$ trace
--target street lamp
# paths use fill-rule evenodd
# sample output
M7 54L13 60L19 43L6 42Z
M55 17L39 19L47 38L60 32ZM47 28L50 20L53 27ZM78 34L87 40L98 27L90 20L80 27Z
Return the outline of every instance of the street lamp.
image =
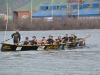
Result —
M34 0L31 0L31 24L32 22L32 1Z
M53 18L53 0L52 1L52 20Z
M100 13L100 0L99 1L99 15Z
M5 41L6 36L7 32L6 34L8 23L8 1L6 0L7 10L6 21L7 19L6 26L4 38Z
M78 1L78 20L79 18L79 0Z

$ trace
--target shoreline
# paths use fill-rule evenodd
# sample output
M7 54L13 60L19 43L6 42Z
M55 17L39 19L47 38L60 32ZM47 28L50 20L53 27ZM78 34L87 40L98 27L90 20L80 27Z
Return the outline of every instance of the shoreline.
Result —
M44 21L44 19L40 19L37 21L33 20L31 24L30 20L26 20L23 22L18 21L14 22L11 20L10 19L7 25L7 31L13 31L17 29L21 30L22 31L41 31L56 30L80 30L95 29L100 29L100 19L79 19L79 20L75 18L63 18L61 19L53 19L55 20L48 22L50 21ZM0 24L1 22L0 27L0 31L5 31L6 29L6 21L5 21L1 19L0 20Z
M19 30L22 31L64 31L64 29L59 29L61 30ZM100 30L98 29L68 29L70 30L66 29L67 30L69 31L74 30L80 30L78 31L83 30ZM9 31L16 31L14 30L6 30ZM1 31L6 31L4 30L0 30Z

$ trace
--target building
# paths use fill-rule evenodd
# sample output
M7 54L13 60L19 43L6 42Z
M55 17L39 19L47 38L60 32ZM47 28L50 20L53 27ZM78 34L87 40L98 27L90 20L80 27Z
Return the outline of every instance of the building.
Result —
M54 5L50 4L45 4L41 6L40 5L40 10L39 10L31 16L33 17L31 18L37 18L50 17L54 16L55 17L60 17L67 16L66 9L66 4L52 4Z
M13 20L14 22L19 21L23 21L27 19L31 19L31 12L29 11L13 11Z
M51 17L53 17L51 16L60 18L64 17L68 17L72 16L75 17L79 16L80 18L85 17L93 17L91 18L96 17L100 17L100 3L98 2L85 2L79 5L79 10L78 8L78 4L77 3L63 4L47 4L41 5L39 10L32 15L32 18L40 18Z

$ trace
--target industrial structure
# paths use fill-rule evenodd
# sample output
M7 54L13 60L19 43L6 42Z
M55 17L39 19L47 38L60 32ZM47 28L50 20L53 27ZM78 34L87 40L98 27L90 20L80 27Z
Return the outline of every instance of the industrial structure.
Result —
M100 20L100 2L84 2L84 0L67 0L67 4L52 4L54 3L50 4L44 4L40 6L40 8L37 12L33 13L32 14L32 10L30 11L13 11L13 19L14 23L16 21L23 21L27 19L31 19L32 22L32 18L35 19L40 18L49 19L49 21L52 21L53 17L62 18L66 18L64 17L68 18L73 17L78 18L76 17L81 18L99 18ZM4 20L6 20L7 16L6 18L6 15L0 15L1 17L4 16ZM31 7L32 9L32 4Z
M23 21L27 19L31 19L31 12L29 11L13 11L13 20L14 22L19 21Z
M100 3L98 2L85 2L82 0L81 0L82 2L77 3L79 2L70 2L66 4L45 4L41 5L39 10L32 15L32 18L40 18L51 17L53 17L51 16L60 18L65 17L72 17L70 16L77 17L81 17L79 18L86 17L97 17L95 18L100 17Z

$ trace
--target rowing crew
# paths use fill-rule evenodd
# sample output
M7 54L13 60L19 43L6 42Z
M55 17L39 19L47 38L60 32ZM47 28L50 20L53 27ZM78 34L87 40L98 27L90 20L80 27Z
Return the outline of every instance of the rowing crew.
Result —
M66 34L63 38L60 36L58 36L58 38L54 40L53 36L50 35L48 39L46 41L46 38L44 36L41 40L37 40L36 36L31 37L34 39L30 40L29 40L28 36L27 38L26 36L24 41L22 41L23 43L23 45L28 45L41 44L56 44L63 43L76 41L77 38L78 37L73 34L70 34L72 35L68 37L68 34ZM15 34L14 32L11 36L13 39L14 44L18 44L20 41L21 37L18 29Z
M53 38L54 37L50 35L48 39L47 39L44 37L43 36L41 40L37 40L36 36L31 37L34 39L31 40L30 41L28 37L25 37L25 40L23 41L23 45L30 45L43 44L58 44L63 43L76 41L76 36L72 34L71 35L69 38L67 33L65 36L66 37L61 38L61 36L58 36L58 38L54 40Z

